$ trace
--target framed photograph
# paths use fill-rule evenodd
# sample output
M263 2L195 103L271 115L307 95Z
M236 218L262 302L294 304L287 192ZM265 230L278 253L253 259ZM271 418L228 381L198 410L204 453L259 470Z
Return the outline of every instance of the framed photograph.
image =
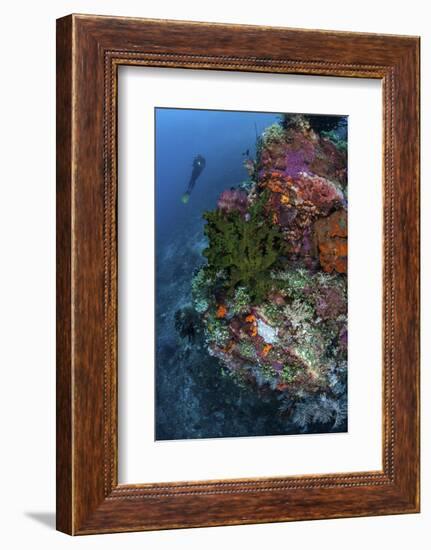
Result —
M77 15L71 15L57 20L57 529L71 535L419 512L419 37Z

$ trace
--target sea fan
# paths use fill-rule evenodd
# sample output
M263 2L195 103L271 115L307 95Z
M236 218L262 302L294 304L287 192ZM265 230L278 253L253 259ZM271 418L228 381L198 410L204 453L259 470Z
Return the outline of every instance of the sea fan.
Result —
M332 422L332 428L340 428L347 418L347 399L343 395L340 399L336 399L325 394L321 394L316 396L308 396L303 400L295 405L294 412L292 416L293 421L300 429L304 431L312 424L328 424Z
M305 431L308 426L311 422L312 418L312 411L309 402L305 401L302 401L295 406L292 418L293 423L297 425L301 430Z
M335 421L333 427L336 428L340 427L346 420L348 415L348 405L346 395L345 395L340 398L340 400L335 402L336 404L335 409L334 407L335 413Z

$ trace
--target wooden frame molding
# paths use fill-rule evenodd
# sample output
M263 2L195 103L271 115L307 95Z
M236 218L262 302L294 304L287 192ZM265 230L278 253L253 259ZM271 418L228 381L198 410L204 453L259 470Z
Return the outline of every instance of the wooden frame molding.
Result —
M57 529L69 534L80 534L389 514L419 512L419 37L298 30L281 28L73 15L57 20ZM117 474L117 134L117 66L128 65L333 76L382 79L383 85L384 138L383 187L384 198L383 337L383 471L196 482L119 485Z

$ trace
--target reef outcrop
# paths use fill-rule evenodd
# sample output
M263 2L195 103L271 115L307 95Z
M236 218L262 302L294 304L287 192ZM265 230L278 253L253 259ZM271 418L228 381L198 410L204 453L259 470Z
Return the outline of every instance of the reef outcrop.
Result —
M263 397L276 395L280 405L279 413L286 416L303 432L313 424L325 426L325 431L336 430L346 425L347 401L347 146L340 127L344 119L322 121L319 117L285 115L282 121L266 129L258 141L256 158L245 160L250 179L245 185L222 192L216 209L205 213L207 246L203 253L206 261L196 273L192 282L193 307L201 318L208 353L219 359L223 372L240 385L251 388ZM189 311L187 318L180 318L182 330L192 337L188 321L192 317Z

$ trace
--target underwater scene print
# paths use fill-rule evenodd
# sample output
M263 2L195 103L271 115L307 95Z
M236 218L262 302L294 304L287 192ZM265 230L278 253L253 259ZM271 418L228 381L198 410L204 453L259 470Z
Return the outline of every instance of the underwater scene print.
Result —
M156 237L156 340L155 439L162 440L346 432L347 428L347 116L155 108Z

